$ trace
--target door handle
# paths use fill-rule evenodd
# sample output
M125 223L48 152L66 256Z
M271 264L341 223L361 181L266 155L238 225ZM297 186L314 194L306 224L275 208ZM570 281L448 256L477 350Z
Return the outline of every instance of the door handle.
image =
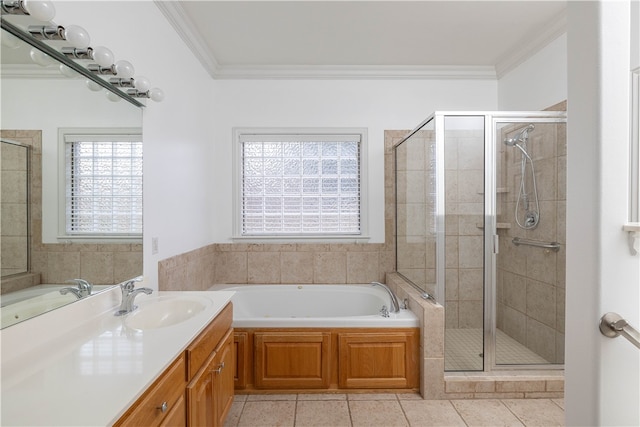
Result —
M629 341L635 346L640 349L640 332L634 328L623 318L618 313L609 312L602 316L599 327L602 334L610 338L614 338L621 335Z

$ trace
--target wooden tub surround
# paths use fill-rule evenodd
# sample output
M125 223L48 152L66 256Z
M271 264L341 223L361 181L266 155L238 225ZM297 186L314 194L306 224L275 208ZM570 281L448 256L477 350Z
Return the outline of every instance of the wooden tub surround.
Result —
M234 342L236 359L235 370L235 390L239 393L259 392L269 393L323 391L371 392L388 390L414 392L419 390L419 328L234 328Z

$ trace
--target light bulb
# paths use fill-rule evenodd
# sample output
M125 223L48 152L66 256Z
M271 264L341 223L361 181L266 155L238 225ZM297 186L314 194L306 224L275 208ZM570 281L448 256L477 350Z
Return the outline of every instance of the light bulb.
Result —
M83 49L89 47L90 43L90 37L87 31L83 28L79 26L75 25L70 25L64 28L64 37L66 41L70 43L74 47Z
M60 64L59 69L61 73L65 76L69 78L74 78L78 77L78 73L76 71L64 64Z
M129 79L133 77L135 71L133 65L129 62L125 60L120 60L115 63L116 76L123 79Z
M23 3L25 8L30 16L40 21L46 22L50 21L54 18L55 14L55 8L53 4L49 1L24 0Z
M31 48L30 51L30 56L33 62L41 66L45 67L50 65L53 64L53 60L45 53L35 48Z
M122 98L116 94L110 91L106 91L106 96L109 100L113 102L117 102L121 101Z
M149 96L152 100L156 102L160 102L164 99L165 95L163 91L159 88L153 88L149 90Z
M103 46L98 46L93 48L92 49L92 58L96 63L102 67L110 67L114 62L114 56L112 52L107 48Z
M21 43L19 39L6 31L2 31L1 34L1 42L2 46L11 49L16 49L21 46L20 45Z
M92 80L87 79L86 82L86 86L92 91L96 92L102 90L102 86Z
M150 82L146 77L142 76L137 76L134 80L134 86L138 92L145 92L149 91L150 87Z

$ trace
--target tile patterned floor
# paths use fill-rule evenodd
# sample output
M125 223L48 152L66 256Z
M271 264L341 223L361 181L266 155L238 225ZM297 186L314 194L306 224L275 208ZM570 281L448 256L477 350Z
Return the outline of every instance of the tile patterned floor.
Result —
M483 351L483 329L446 329L445 334L445 370L450 371L477 371L483 369L483 359L481 355ZM496 329L496 362L499 364L548 364L549 362L512 338L500 330Z
M283 394L279 395L237 395L224 426L233 427L318 426L325 427L414 426L418 427L441 426L537 426L541 427L564 426L564 399L442 400L423 400L418 394Z

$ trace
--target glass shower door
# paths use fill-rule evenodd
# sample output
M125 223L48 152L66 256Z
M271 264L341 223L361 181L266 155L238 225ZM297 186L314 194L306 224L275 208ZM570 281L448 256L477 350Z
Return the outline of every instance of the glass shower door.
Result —
M499 238L499 248L496 258L495 285L495 362L497 366L518 365L562 364L564 360L564 315L565 197L566 150L565 123L552 119L519 119L494 120L496 180L496 233Z

